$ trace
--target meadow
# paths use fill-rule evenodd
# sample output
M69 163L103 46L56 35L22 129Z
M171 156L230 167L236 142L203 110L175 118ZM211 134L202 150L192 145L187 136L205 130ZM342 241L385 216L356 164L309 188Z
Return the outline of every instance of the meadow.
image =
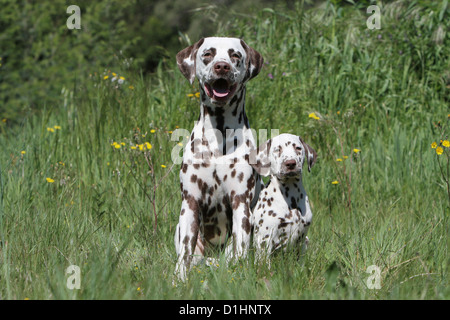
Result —
M318 162L303 178L313 211L309 249L299 262L290 252L274 255L271 268L253 265L253 251L247 260L229 266L221 259L218 267L198 266L192 269L187 282L173 285L176 257L173 238L181 203L179 188L179 165L172 163L171 152L182 140L171 139L176 129L191 130L199 113L198 84L190 85L176 67L175 58L161 62L155 73L145 76L125 57L119 55L112 67L78 77L71 87L62 87L58 103L46 104L40 113L27 116L14 126L4 117L0 125L0 299L394 299L449 299L449 216L450 210L449 175L450 70L449 1L434 1L432 6L419 1L398 1L383 5L381 29L368 30L366 23L369 14L351 5L338 6L328 2L308 10L279 11L267 8L248 16L241 16L220 26L217 36L241 37L264 56L265 64L260 74L247 85L246 109L251 128L298 134L318 152ZM73 264L80 267L80 289L68 289L66 269ZM378 271L379 287L374 289L370 284ZM189 45L187 38L181 38L180 50Z

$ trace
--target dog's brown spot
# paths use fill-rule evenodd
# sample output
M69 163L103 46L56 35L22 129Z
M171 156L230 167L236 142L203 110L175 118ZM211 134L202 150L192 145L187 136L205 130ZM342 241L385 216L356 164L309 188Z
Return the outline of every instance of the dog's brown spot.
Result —
M251 229L251 225L249 221L248 217L243 217L242 222L242 227L244 231L248 234L250 234Z

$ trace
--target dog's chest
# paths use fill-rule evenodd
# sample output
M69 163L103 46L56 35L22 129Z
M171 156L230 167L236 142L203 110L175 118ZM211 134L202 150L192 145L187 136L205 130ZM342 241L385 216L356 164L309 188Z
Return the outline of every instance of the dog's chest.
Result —
M254 173L252 168L249 164L248 156L249 152L246 144L241 143L240 141L253 139L253 137L244 133L236 138L231 138L223 143L217 139L212 132L209 134L203 134L204 129L195 127L192 133L190 140L186 146L183 157L183 162L180 173L181 182L188 192L196 198L215 197L211 201L229 194L234 191L238 194L254 187L254 185L249 182L254 181ZM228 147L224 155L221 149L224 146Z
M312 213L309 205L309 201L305 191L302 186L293 185L282 188L275 187L270 184L260 192L260 196L253 213L253 221L255 234L262 239L266 236L271 239L274 249L283 246L287 243L294 243L303 238L307 231L312 219Z
M225 243L230 235L232 224L233 207L236 203L236 199L241 199L244 195L249 203L254 196L255 180L253 169L248 162L249 148L255 144L250 129L244 128L226 130L223 136L224 130L215 129L217 124L207 117L196 123L184 151L180 175L182 194L196 199L199 205L199 225L205 244L219 245ZM222 123L231 128L233 120Z

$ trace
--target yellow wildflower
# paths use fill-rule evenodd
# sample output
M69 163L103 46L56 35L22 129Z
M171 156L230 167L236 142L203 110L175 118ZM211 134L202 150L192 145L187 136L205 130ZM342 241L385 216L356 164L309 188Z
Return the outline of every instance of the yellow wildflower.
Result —
M449 148L450 146L450 141L446 140L445 139L442 143L442 144L444 147Z
M124 80L125 80L125 77L121 76L120 75L119 79Z
M199 98L200 96L200 92L196 92L195 95L196 98Z
M336 181L332 181L331 184L335 185L339 184L339 181L335 180Z
M145 142L146 147L149 151L152 147L152 146L149 142Z
M132 150L136 150L136 146L132 146L130 147Z
M166 166L165 165L161 165L162 168L166 168Z
M21 154L24 154L22 155L26 154L26 151L21 151Z
M47 131L51 132L55 132L54 128L52 128L48 127L47 130Z
M143 144L139 144L136 146L138 146L140 151L144 151L143 150L144 145Z
M50 178L46 178L46 181L49 183L54 183L54 180Z
M155 133L156 131L157 130L154 129L150 130L151 133Z
M356 148L354 149L353 150L354 153L358 153L362 150Z
M109 78L108 74L107 76L106 74L103 79L106 80Z
M431 148L435 149L437 147L437 143L435 142L434 141L431 145Z
M439 147L436 148L436 152L439 156L440 155L443 153L443 148L439 146Z
M344 159L348 159L348 156L343 156Z
M340 162L344 161L340 158L336 159L336 161Z
M117 149L120 149L121 147L121 145L117 143L113 146Z
M188 97L194 97L194 94L190 93L191 94L187 94Z
M309 114L309 118L312 118L316 120L320 120L320 119L314 112Z
M61 130L61 126L57 125L55 125L54 128L56 130Z

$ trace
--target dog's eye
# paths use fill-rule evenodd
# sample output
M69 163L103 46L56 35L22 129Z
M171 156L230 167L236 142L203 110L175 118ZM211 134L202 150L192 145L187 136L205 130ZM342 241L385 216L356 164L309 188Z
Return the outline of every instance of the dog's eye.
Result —
M211 57L212 56L211 52L205 52L203 55L203 57Z
M237 53L233 53L231 56L231 57L236 59L240 59L242 57Z
M298 151L301 151L303 149L299 146L298 145L295 149Z

